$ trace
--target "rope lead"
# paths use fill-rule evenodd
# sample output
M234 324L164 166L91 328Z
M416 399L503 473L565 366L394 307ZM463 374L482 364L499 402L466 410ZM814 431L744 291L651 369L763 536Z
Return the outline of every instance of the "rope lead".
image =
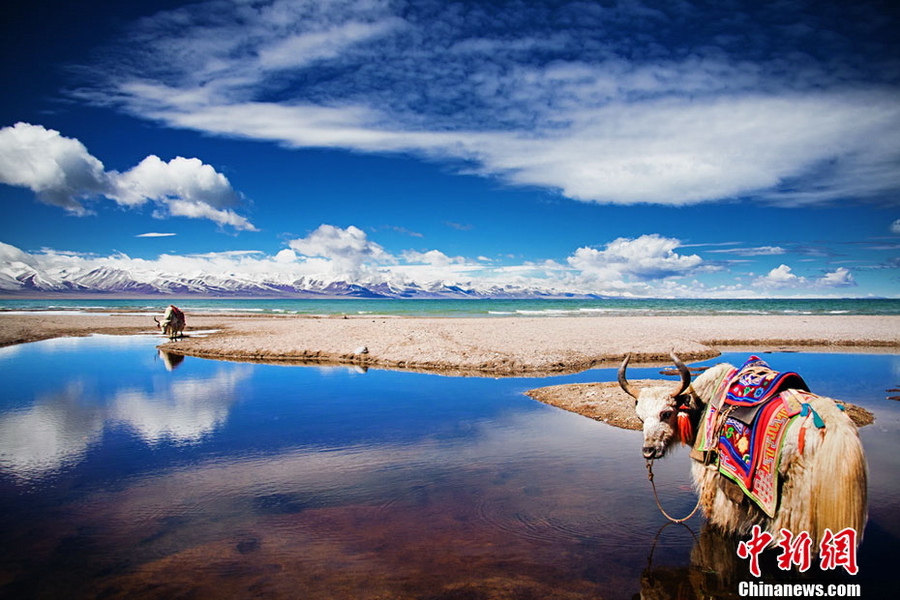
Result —
M646 465L648 473L648 478L651 483L656 503L660 511L667 519L673 523L682 523L688 520L695 515L700 506L700 501L699 496L697 503L692 511L685 517L680 519L676 519L670 516L662 507L658 497L654 481L654 476L652 470L653 459L647 459Z

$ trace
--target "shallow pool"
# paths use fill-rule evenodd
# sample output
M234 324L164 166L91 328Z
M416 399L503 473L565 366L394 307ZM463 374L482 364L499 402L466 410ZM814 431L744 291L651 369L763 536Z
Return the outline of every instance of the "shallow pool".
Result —
M526 389L559 383L615 379L614 369L541 379L457 378L413 373L223 362L160 356L156 337L97 337L53 340L0 349L0 597L79 597L474 598L630 598L643 592L737 598L739 581L749 578L733 544L702 528L702 518L667 528L653 500L640 451L641 433L620 430L538 403L523 395ZM767 354L773 368L799 371L814 391L860 404L876 414L876 423L861 429L870 467L870 519L858 557L858 576L835 571L783 572L766 562L761 581L859 584L865 597L896 597L893 557L900 534L900 402L886 400L886 389L900 385L900 355ZM654 466L661 498L670 513L686 514L694 506L685 451ZM659 377L657 369L632 369L629 377ZM747 355L735 353L713 361L743 362Z

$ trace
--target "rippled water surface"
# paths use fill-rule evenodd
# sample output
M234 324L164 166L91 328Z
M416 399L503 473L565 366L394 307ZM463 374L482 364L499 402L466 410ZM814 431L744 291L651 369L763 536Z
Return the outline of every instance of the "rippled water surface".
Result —
M156 353L156 337L97 337L48 341L0 349L0 536L0 596L14 598L268 597L282 598L626 598L661 590L672 597L737 596L738 581L749 577L734 552L735 543L705 531L699 518L667 528L653 500L640 451L640 436L539 404L521 393L533 387L569 382L615 379L610 369L545 379L455 378L411 373L233 363L188 358L179 363ZM900 535L900 403L884 399L900 381L900 357L891 355L776 354L766 357L774 368L799 371L815 391L863 405L876 414L876 423L861 430L870 465L870 519L859 555L860 574L853 578L815 568L801 577L764 564L764 580L860 583L865 597L894 597L893 557ZM656 464L658 488L669 513L686 514L694 506L685 451ZM658 377L657 370L633 370L631 377ZM740 363L743 354L722 357Z

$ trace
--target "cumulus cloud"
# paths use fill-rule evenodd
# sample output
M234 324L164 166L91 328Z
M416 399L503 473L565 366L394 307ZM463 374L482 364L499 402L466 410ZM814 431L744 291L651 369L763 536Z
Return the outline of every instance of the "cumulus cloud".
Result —
M84 203L104 196L122 206L136 208L150 202L156 207L154 216L161 218L176 216L205 219L240 230L254 230L255 226L232 209L240 204L240 196L232 187L226 177L198 159L177 157L167 162L152 154L126 172L107 171L101 161L90 154L80 141L62 136L60 132L37 125L22 122L0 129L0 183L32 189L41 202L60 207L75 215L83 215L91 212Z
M757 279L754 284L769 288L775 288L794 287L805 283L805 279L793 273L792 268L782 263L779 267L774 268L766 275Z
M393 255L355 226L341 227L323 224L306 236L289 241L287 247L272 255L253 250L241 250L185 255L162 254L156 259L133 258L121 253L108 256L99 256L49 250L29 254L9 244L0 244L0 274L17 272L17 265L24 265L50 284L99 271L124 271L137 282L154 282L160 273L189 280L199 276L215 283L235 279L261 285L289 285L301 279L371 284L417 285L424 288L436 283L463 286L505 288L512 286L567 293L651 293L666 281L690 276L705 269L699 256L676 253L679 241L654 234L632 239L621 238L608 243L602 251L586 247L577 249L565 264L552 260L504 264L480 256L475 259L449 255L437 249L423 251L408 249Z
M467 261L462 257L456 257L452 258L438 250L433 250L422 252L412 250L408 250L402 254L402 258L409 263L420 263L444 267L453 264L463 264Z
M766 289L794 289L805 288L810 290L847 287L853 287L857 284L852 274L848 269L841 267L826 273L820 278L811 280L805 277L795 274L790 266L783 264L773 269L766 275L755 279L754 284Z
M834 271L826 274L817 282L824 287L855 287L857 284L850 271L846 268L840 267Z
M900 219L894 221L891 225L890 229L892 233L896 234L900 234Z
M201 200L213 207L226 207L236 205L238 197L224 176L195 158L189 159L177 157L166 163L156 156L152 155L144 159L137 165L117 178L117 193L116 198L120 203L128 205L139 205L148 200L162 200L175 196L189 201Z
M111 189L111 181L101 162L90 154L80 141L62 136L59 132L36 125L20 122L13 126L0 129L0 182L9 185L29 188L44 203L61 207L74 214L81 215L89 213L83 203L85 199L103 194Z
M635 1L607 7L589 3L515 6L499 3L398 5L382 0L276 0L261 6L222 2L193 4L144 19L132 29L132 43L109 51L114 60L93 70L104 75L96 86L79 91L83 98L176 127L229 136L268 140L290 147L326 147L368 152L411 152L430 159L465 161L466 171L503 179L513 184L551 188L571 198L588 202L685 204L755 196L774 203L798 205L850 198L895 197L900 184L900 94L887 74L896 71L885 61L896 19L866 4L854 20L814 17L789 3L763 10L751 1L738 3L751 18L734 20L735 9L682 2L658 10ZM792 22L806 23L807 38L782 26ZM843 39L865 39L866 44L835 44Z
M680 241L674 238L668 238L655 234L641 236L635 239L619 238L609 243L601 251L595 248L581 247L568 259L568 265L582 272L585 277L606 281L616 281L624 279L647 281L686 276L697 271L704 261L697 254L685 255L674 252L680 245Z
M331 271L355 275L359 274L364 264L370 262L391 262L395 259L378 244L369 240L365 232L352 225L344 229L327 224L323 224L307 236L289 242L290 248L305 257L327 259Z
M851 270L840 267L811 278L797 274L785 263L745 285L744 275L706 261L698 255L678 251L684 247L678 239L654 234L615 239L601 246L576 248L564 262L551 259L524 261L513 257L497 258L452 256L438 249L390 252L354 225L343 228L325 223L306 236L291 241L274 255L252 249L182 255L162 254L155 258L133 258L121 252L106 256L45 249L30 253L0 241L0 289L14 292L22 289L22 278L39 281L50 289L66 290L65 281L79 285L83 276L90 282L98 274L125 274L135 282L156 285L161 276L189 282L199 279L231 290L235 282L273 294L297 284L343 282L362 285L415 286L426 289L437 284L479 289L510 290L537 290L553 294L593 294L640 297L757 297L761 295L776 295L781 291L814 294L857 286Z

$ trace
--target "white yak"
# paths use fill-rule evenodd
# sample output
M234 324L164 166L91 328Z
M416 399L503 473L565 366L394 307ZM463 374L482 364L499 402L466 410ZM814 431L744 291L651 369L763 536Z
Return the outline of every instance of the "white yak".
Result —
M154 320L161 331L171 339L178 337L183 337L183 332L186 322L184 314L180 309L170 304L166 309L161 322L154 316Z
M827 528L834 534L851 527L856 533L856 544L861 540L867 517L867 466L857 427L832 399L803 392L801 397L807 405L802 414L790 419L782 437L780 459L776 458L779 499L770 514L745 495L738 485L720 473L717 454L703 451L701 438L718 440L728 411L720 410L718 419L708 417L717 414L708 407L730 382L726 379L737 371L731 365L723 363L710 368L692 381L691 373L679 358L671 354L682 380L676 387L649 387L638 391L628 384L626 373L629 357L625 358L618 371L618 381L623 390L636 399L636 411L643 424L643 455L649 461L663 457L674 442L680 441L692 447L692 475L700 506L711 524L730 534L748 534L755 524L771 535L773 541L779 540L782 528L796 535L808 531L814 549L818 549ZM704 436L698 428L711 430L711 436Z

